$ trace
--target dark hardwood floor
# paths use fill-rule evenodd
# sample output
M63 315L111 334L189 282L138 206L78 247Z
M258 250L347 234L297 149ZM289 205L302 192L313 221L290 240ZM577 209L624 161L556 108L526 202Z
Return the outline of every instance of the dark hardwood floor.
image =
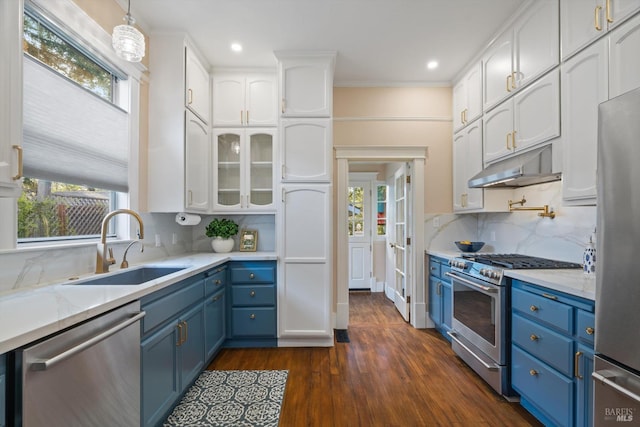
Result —
M509 403L497 394L453 353L448 342L434 330L418 330L405 323L390 301L381 293L351 292L350 297L350 323L348 332L351 343L338 343L328 348L223 349L207 369L288 369L289 374L280 421L280 427L317 426L399 426L541 426L536 420L517 403Z

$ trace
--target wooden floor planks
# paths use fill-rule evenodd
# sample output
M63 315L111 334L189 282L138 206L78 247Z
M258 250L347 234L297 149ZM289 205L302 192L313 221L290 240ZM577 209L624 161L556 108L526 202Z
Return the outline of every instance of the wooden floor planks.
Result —
M334 347L324 348L223 349L207 369L289 369L289 374L280 421L281 427L316 426L382 426L386 427L453 426L541 426L538 422L517 403L509 403L496 393L453 353L448 342L435 330L418 330L405 323L390 301L382 293L355 292L350 294L350 322L348 330L351 343L336 343Z

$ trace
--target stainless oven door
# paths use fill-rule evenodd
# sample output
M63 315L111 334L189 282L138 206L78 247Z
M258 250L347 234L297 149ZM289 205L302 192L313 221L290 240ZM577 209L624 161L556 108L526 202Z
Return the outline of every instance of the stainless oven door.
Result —
M503 287L494 285L456 272L445 273L452 279L453 299L453 311L452 328L455 333L460 335L468 342L488 356L500 366L506 363L503 345L504 340L503 319L505 312L503 305Z

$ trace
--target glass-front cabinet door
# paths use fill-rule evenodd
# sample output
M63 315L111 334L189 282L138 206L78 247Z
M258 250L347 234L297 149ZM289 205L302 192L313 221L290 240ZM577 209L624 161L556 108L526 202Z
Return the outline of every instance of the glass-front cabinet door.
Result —
M273 197L274 185L273 177L275 129L215 129L214 136L214 164L216 168L214 175L214 192L213 196L214 204L213 211L240 211L244 212L253 211L269 211L274 209Z

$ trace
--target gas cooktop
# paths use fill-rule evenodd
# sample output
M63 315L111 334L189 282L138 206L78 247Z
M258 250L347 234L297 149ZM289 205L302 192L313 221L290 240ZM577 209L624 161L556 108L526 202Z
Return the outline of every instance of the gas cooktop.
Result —
M583 268L580 264L524 255L516 254L475 254L468 253L462 254L462 258L486 265L508 269L570 269L574 268L579 269Z

